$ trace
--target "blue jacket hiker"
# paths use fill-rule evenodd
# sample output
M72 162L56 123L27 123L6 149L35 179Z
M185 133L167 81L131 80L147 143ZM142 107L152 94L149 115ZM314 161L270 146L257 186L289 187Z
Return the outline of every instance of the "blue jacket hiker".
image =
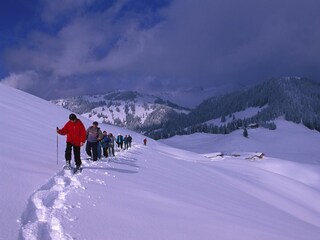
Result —
M101 144L103 151L104 158L105 156L107 159L108 155L108 150L110 141L109 136L108 136L106 131L103 131L103 136L101 142Z
M116 139L117 145L118 143L118 148L121 148L122 150L123 146L123 140L124 140L122 135L119 133Z

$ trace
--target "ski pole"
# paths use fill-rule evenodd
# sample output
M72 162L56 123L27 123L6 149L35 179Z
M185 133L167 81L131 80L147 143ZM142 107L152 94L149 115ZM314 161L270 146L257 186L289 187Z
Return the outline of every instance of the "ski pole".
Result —
M57 144L57 166L58 164L58 132L57 134L57 138L55 139L57 139L56 144L57 142L56 146Z

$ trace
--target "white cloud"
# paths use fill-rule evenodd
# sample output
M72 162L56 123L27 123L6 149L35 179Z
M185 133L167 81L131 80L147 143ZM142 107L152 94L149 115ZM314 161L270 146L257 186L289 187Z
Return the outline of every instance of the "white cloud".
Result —
M27 72L19 73L10 73L10 75L0 80L1 82L2 83L18 89L25 90L36 85L39 80L39 75L34 71L25 71Z
M298 22L292 22L299 17L301 7L306 12L314 13L312 3L294 3L290 11L283 11L288 7L284 3L275 8L274 1L264 2L231 0L227 2L204 0L200 3L192 0L174 0L166 7L155 12L138 12L122 9L129 0L118 0L103 10L93 11L88 9L99 0L72 0L57 4L53 1L44 0L43 16L48 14L45 23L50 29L56 22L60 28L53 33L39 30L30 32L20 47L9 49L6 53L8 65L21 72L36 71L44 81L48 81L65 84L68 80L97 83L96 79L108 79L108 88L119 88L119 78L124 85L133 87L151 85L154 89L171 90L204 86L216 86L250 83L265 80L271 76L294 75L309 75L310 71L316 75L319 71L317 65L320 49L315 40L319 38L320 32L315 26L320 17L316 12ZM147 27L141 27L149 17L163 19ZM18 82L13 75L9 82ZM147 82L148 76L153 76Z

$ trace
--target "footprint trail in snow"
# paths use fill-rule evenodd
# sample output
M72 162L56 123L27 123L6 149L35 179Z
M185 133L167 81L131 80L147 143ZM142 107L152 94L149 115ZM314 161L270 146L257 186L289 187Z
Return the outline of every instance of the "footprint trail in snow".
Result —
M21 224L20 235L20 239L36 240L37 239L73 239L71 236L65 233L60 221L62 218L66 218L70 221L74 220L70 215L68 210L73 206L66 206L65 201L66 201L66 197L71 190L83 188L77 178L70 173L65 173L64 171L60 171L57 175L52 178L49 182L33 193L29 200L26 208L20 220Z
M76 221L77 219L72 216L71 211L74 208L80 208L80 205L68 205L66 200L67 194L73 194L79 190L83 190L87 189L80 183L93 183L106 186L105 177L114 177L116 176L108 171L113 170L121 171L118 169L113 167L114 164L124 164L129 166L129 168L136 167L133 160L125 156L133 150L130 151L118 153L117 158L112 158L94 163L83 160L83 165L84 171L92 174L86 175L79 174L73 175L71 172L62 170L53 177L44 185L33 193L29 199L26 208L19 221L21 226L19 235L19 239L33 240L44 239L65 240L74 239L74 237L64 231L63 223ZM136 148L133 152L139 151L139 147L133 147ZM124 172L129 170L120 170Z

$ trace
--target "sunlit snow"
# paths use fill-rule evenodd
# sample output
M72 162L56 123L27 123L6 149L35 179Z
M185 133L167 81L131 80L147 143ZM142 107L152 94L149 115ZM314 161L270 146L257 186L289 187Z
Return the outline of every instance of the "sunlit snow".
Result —
M193 239L246 240L250 239L269 240L285 239L318 240L320 235L320 184L319 151L320 134L302 126L281 120L277 122L278 128L274 131L259 128L249 131L249 138L244 138L240 130L228 135L218 135L198 134L187 136L181 136L159 142L148 139L147 146L143 145L144 136L127 130L108 125L100 124L101 129L116 134L131 134L133 138L133 147L126 151L117 151L117 158L103 159L95 163L83 160L83 172L77 176L63 171L64 159L65 137L56 135L56 126L62 127L68 119L70 112L43 100L20 91L0 84L0 123L2 135L0 142L1 157L0 180L1 197L0 239L130 239L142 240L159 239ZM89 120L81 118L87 128L92 124ZM262 158L254 156L261 153L265 153ZM82 148L82 157L86 156Z

